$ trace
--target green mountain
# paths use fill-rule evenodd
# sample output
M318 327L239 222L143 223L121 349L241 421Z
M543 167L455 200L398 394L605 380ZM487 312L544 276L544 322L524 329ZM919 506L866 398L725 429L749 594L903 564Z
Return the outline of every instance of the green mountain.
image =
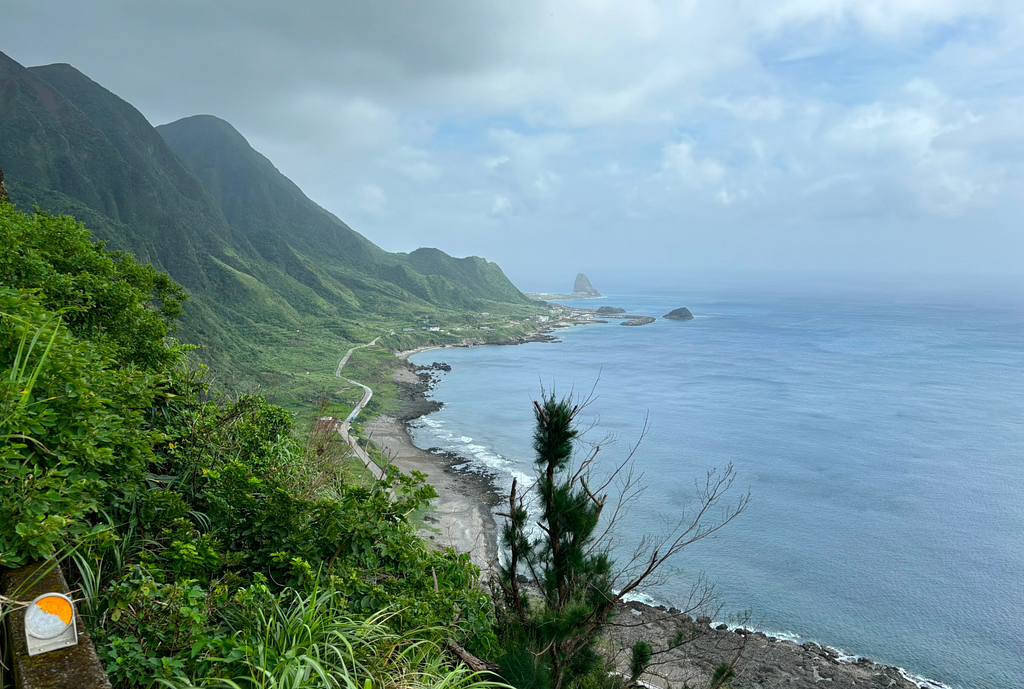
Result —
M342 281L349 275L370 275L399 286L423 300L440 306L473 309L485 306L481 300L515 303L524 303L525 299L496 266L477 257L456 259L436 249L420 249L409 254L391 254L375 246L335 216L313 202L290 180L278 171L269 160L253 149L229 123L209 115L199 115L157 127L159 133L216 197L228 222L243 233L264 255L281 261L284 244L297 255L311 257L334 277Z
M286 238L303 253L324 255L345 265L354 265L376 260L385 253L338 219L309 200L297 186L277 170L270 161L251 147L242 135L226 122L210 115L199 115L156 127L157 132L203 183L216 199L227 221L260 245L274 246L274 238Z
M408 254L387 253L310 200L225 121L206 116L189 118L155 129L138 110L67 64L25 68L0 52L0 153L12 202L26 210L36 205L49 212L74 215L112 248L127 251L169 273L190 291L178 336L187 341L203 342L205 358L247 379L273 366L267 363L268 352L295 341L295 332L322 331L331 333L331 343L320 342L320 359L347 341L368 339L386 329L424 316L436 321L470 311L527 312L535 309L494 264L476 257L456 259L436 249L420 249Z

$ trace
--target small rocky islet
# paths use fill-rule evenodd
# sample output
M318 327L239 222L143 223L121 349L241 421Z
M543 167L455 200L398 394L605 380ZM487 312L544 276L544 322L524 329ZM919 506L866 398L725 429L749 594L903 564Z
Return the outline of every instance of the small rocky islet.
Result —
M575 298L599 298L603 295L594 288L585 274L579 273L575 278L573 291L571 296Z
M655 317L643 316L635 317L620 323L623 326L640 326L652 323L656 321Z
M687 307L681 307L671 311L662 317L666 319L683 321L692 320L695 318Z

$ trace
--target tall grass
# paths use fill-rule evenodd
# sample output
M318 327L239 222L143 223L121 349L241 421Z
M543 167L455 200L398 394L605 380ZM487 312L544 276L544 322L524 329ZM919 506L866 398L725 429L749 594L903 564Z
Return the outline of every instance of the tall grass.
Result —
M15 321L21 326L21 334L17 341L14 358L0 383L0 442L23 440L35 443L33 439L25 434L16 432L20 417L29 404L38 378L45 365L58 334L59 318L48 318L34 331L27 321L11 314L0 312L0 319ZM14 608L24 604L17 601L17 592L10 592L11 598L0 596L0 686L7 687L13 683L13 676L10 671L11 657L5 618ZM0 551L0 566L3 566L4 557ZM36 575L40 577L46 573L41 569ZM49 338L45 339L49 329Z
M14 358L3 380L4 384L0 390L0 442L17 438L32 441L30 437L17 433L11 433L12 426L17 425L17 419L30 402L32 393L41 372L44 367L59 332L60 318L48 318L33 332L30 324L22 318L6 313L0 313L0 318L17 322L21 325L21 335L17 343ZM48 329L50 338L44 341Z
M348 617L343 597L331 591L317 590L307 594L289 589L275 595L266 591L225 612L224 619L232 639L230 652L221 657L207 659L209 676L186 683L161 680L163 685L177 689L199 686L244 689L486 689L506 686L484 673L476 673L461 665L452 665L437 645L440 629L398 634L388 627L387 620L393 613L381 612L363 620Z

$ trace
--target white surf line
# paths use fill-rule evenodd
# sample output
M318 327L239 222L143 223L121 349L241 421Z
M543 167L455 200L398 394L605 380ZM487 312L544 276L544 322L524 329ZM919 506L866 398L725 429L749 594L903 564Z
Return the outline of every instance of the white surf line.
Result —
M383 479L385 475L384 471L366 452L350 434L351 424L370 400L373 394L372 389L356 381L345 378L341 375L342 369L356 349L374 346L380 338L378 337L371 342L351 348L340 361L336 371L336 377L363 389L363 395L360 401L348 415L337 427L338 432L348 444L356 455L377 480Z

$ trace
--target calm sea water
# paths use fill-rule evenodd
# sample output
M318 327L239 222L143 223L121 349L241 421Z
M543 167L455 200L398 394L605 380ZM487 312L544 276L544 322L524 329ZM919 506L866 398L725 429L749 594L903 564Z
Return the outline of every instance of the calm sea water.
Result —
M750 489L753 500L747 512L714 539L695 544L678 562L682 570L648 595L668 603L681 599L699 570L716 581L727 612L751 609L756 627L822 643L961 688L1003 689L1024 684L1024 305L1011 299L972 304L875 297L691 294L687 296L617 295L597 303L626 307L630 313L659 316L684 304L697 316L693 322L659 321L644 327L621 327L616 321L560 331L563 343L430 351L412 357L416 364L444 360L453 366L433 393L445 408L419 422L413 436L420 447L444 446L493 471L504 486L531 471L531 403L543 385L560 393L587 391L601 377L587 421L598 421L593 438L616 433L619 443L603 452L608 463L625 453L649 416L651 428L638 453L648 491L623 524L623 553L631 536L668 523L693 494L693 481L711 467L736 466L740 490Z

